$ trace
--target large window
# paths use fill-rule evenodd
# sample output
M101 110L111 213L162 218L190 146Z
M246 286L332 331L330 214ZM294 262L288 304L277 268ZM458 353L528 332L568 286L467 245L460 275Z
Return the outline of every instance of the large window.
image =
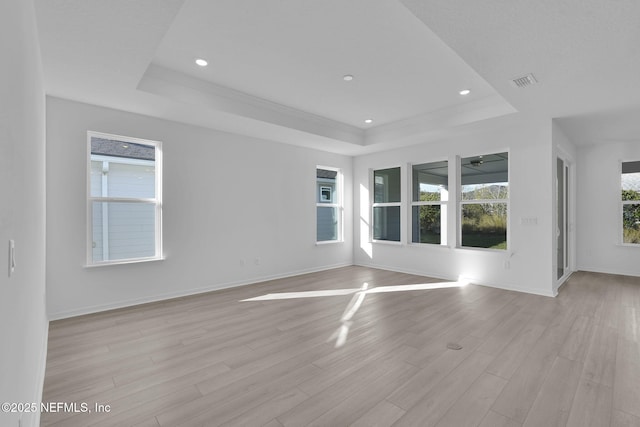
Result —
M621 187L622 215L622 242L626 244L640 244L640 161L635 161L631 162L622 162Z
M400 210L401 198L400 167L373 171L374 200L373 201L373 240L400 242L401 218Z
M433 163L417 164L412 166L412 200L411 204L412 214L412 243L438 244L447 245L447 224L448 178L448 161L442 161Z
M89 132L88 239L88 265L129 262L161 258L162 247L161 242L161 144L157 142Z
M508 203L508 152L461 158L461 187L460 196L461 226L461 246L466 247L472 247L496 249L507 249Z
M317 224L317 242L329 242L342 241L342 218L343 214L342 203L342 183L340 170L326 167L317 167L316 172L316 202Z

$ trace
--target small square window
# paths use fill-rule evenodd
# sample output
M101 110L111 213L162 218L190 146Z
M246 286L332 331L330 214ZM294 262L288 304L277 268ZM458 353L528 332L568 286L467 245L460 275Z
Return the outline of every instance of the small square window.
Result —
M321 198L320 202L331 202L332 200L332 191L331 187L327 187L321 186L323 187L320 187Z

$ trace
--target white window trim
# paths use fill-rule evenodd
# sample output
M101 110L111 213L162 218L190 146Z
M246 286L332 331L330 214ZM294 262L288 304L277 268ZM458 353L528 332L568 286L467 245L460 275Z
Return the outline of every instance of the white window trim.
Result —
M414 183L413 176L413 166L418 165L432 163L447 162L447 186L449 189L450 163L448 159L442 159L440 160L436 160L412 163L408 164L408 185L410 206L407 219L408 219L409 226L408 245L413 245L421 247L443 247L450 248L450 244L451 238L448 234L448 214L450 207L450 203L452 192L447 189L447 199L438 201L413 201L413 187ZM446 229L445 242L438 244L429 243L413 242L413 217L413 207L418 206L437 206L441 206L441 222L444 217ZM442 205L446 208L443 216Z
M456 217L458 222L457 227L456 249L468 251L480 251L496 253L503 253L512 254L513 250L511 246L510 238L511 230L511 222L510 201L512 188L511 187L511 154L509 149L490 150L479 153L462 156L460 155L456 156L456 168L457 184L456 188L457 206L457 213ZM508 197L504 199L462 200L462 171L461 162L462 158L474 157L484 155L497 154L499 153L507 153L507 171ZM469 204L486 204L488 203L496 204L497 203L506 204L507 219L506 242L506 249L498 249L467 246L462 246L462 216L463 206Z
M317 189L317 170L320 169L328 170L336 172L336 191L331 192L332 200L330 203L323 203L316 201L316 245L322 245L340 243L344 243L344 202L343 204L344 196L344 184L343 186L344 179L342 171L340 168L317 165L315 170L316 178L314 183ZM337 208L338 215L337 234L337 239L332 240L318 241L317 238L317 207L330 207Z
M640 200L632 201L634 200L624 201L620 201L618 218L619 228L619 232L618 234L619 238L618 242L620 246L633 247L640 247L640 243L630 243L624 242L624 224L623 220L624 206L627 205L640 205Z
M87 131L87 152L85 165L87 169L86 174L86 192L87 196L86 217L86 262L85 267L93 267L137 263L163 260L162 225L162 142L105 133ZM155 190L155 198L133 198L111 197L95 197L91 195L91 141L92 137L115 140L137 144L149 145L155 148ZM93 202L155 203L155 255L151 257L131 258L118 260L100 261L93 261L93 223L92 206ZM119 158L120 163L131 164L150 164L151 162L144 160ZM104 160L109 159L109 156L97 156Z
M620 201L619 205L618 222L618 245L620 246L634 248L640 248L640 243L624 243L624 226L623 219L624 207L625 205L636 204L640 205L640 200L631 200L627 201L621 200L621 194L619 195ZM640 160L636 159L634 160L620 160L618 163L618 169L619 183L620 183L618 191L621 192L622 188L622 167L623 163L636 162Z
M370 180L369 178L370 186L370 212L371 224L369 228L369 242L393 245L402 245L404 238L403 226L402 189L403 184L402 173L402 166L396 165L395 166L381 167L370 169ZM400 240L398 241L382 239L373 239L375 217L374 212L376 207L400 207ZM381 170L392 169L399 168L400 170L400 189L401 199L399 202L379 203L375 202L375 172Z

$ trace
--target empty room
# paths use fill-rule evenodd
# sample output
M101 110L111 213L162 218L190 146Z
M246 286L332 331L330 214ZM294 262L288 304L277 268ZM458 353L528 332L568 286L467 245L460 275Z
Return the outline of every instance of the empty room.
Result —
M0 426L253 426L640 427L640 193L640 3L634 0L479 1L461 0L6 0L0 2L0 351Z

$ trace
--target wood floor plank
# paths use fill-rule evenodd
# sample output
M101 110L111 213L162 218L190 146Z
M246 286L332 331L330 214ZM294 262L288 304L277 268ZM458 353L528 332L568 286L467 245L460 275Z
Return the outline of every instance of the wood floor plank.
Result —
M611 422L611 427L640 427L640 418L633 415L622 412L614 409Z
M565 426L568 418L583 367L581 362L569 360L562 357L557 357L554 362L545 382L544 382L532 407L531 412L526 418L523 427L536 427L540 426L553 427Z
M509 321L503 323L494 330L489 336L485 337L484 342L478 347L478 351L495 356L500 354L504 348L515 336L519 335L521 331L526 325L530 323L532 316L520 313L516 313Z
M640 418L640 343L635 341L631 341L619 336L618 341L614 387L614 408Z
M387 286L443 282L437 279L388 271L352 266L51 322L43 400L51 402L80 402L111 404L110 413L77 414L72 412L42 413L41 426L109 426L248 425L282 427L286 425L447 426L516 427L546 425L592 426L640 427L640 348L638 342L640 303L640 279L598 273L574 272L555 299L480 286L366 294L359 308L352 313L344 341L338 346L335 334L354 295L244 301L259 296L326 290ZM447 350L447 343L460 343L462 350Z
M158 398L145 398L144 395L138 396L136 400L130 402L127 410L124 402L119 402L122 406L115 404L114 409L109 415L100 421L88 425L94 427L108 427L116 425L131 425L145 420L163 410L168 410L182 407L183 405L196 399L201 396L195 387L191 386L183 389L176 389L171 393ZM119 410L123 408L126 410Z
M610 423L612 410L613 391L611 387L592 382L583 377L579 383L566 426L569 427L595 427L606 426Z
M617 331L609 327L602 325L596 325L593 330L590 344L585 357L583 376L590 381L610 387L613 387L616 363L616 359L618 335Z
M397 377L405 381L412 376L416 368L407 364L388 363L394 358L391 356L369 368L364 367L324 390L312 396L306 401L277 418L284 426L295 426L308 424L327 413L330 418L336 417L335 412L328 413L353 396L362 396L366 398L367 393L372 390L363 388L363 384L369 384L381 381L386 381L395 385L403 381L397 381ZM378 402L371 399L371 407L359 408L364 411L350 422L354 422L374 405ZM347 415L351 415L349 410Z
M451 426L462 427L474 427L478 426L480 422L504 387L507 381L494 375L484 373L478 379L454 404L440 421L435 425L438 427L447 427Z
M160 427L155 417L153 417L148 419L141 422L135 423L137 424L132 424L132 427Z
M519 422L524 422L550 370L562 344L558 337L566 335L561 332L564 328L568 332L572 323L573 317L563 315L547 328L541 337L531 349L525 359L512 376L493 406L493 410Z
M476 337L483 338L485 337L496 328L506 322L516 314L521 308L512 304L506 304L492 316L488 319L478 324L470 334ZM516 298L515 295L510 301Z
M396 346L392 344L385 350L375 350L371 347L367 347L366 356L359 353L350 353L351 357L343 359L331 365L323 367L320 373L310 380L300 384L299 388L309 395L315 395L321 392L366 366L374 366L379 363L383 359L392 360L394 364L404 362L416 351L412 347L403 345Z
M560 350L560 356L570 360L575 360L584 361L587 350L590 343L590 339L592 335L591 330L593 326L592 321L593 318L588 316L580 315L575 320L570 330L567 338Z
M426 395L444 378L455 369L466 359L471 356L480 342L477 338L470 336L459 342L462 346L462 350L448 350L444 344L440 350L440 356L431 363L420 370L411 378L388 396L386 400L405 410L408 410L418 403Z
M633 307L627 306L621 313L622 316L624 316L623 323L624 327L621 332L625 339L631 341L640 342L640 308Z
M372 408L349 427L384 427L391 426L400 418L404 415L405 411L389 402L385 400L381 400L377 405Z
M487 373L491 373L506 379L510 379L514 373L529 354L531 350L546 328L537 323L530 323L521 330L519 334L514 337L496 357L487 369Z
M480 427L521 427L522 424L506 417L494 411L490 410L486 415L479 426Z
M252 408L245 412L220 425L229 427L238 426L244 426L259 425L265 418L276 417L288 411L309 398L310 397L297 388L293 388L276 396L261 404Z
M321 415L308 424L311 426L328 426L351 425L362 417L374 407L376 403L383 400L386 395L387 395L413 375L417 369L416 367L406 364L403 369L386 372L369 382L369 386L366 394L361 388L359 392L347 396L341 401L331 407ZM317 399L322 399L322 396L317 396L309 401L313 401ZM297 412L297 407L292 410ZM300 425L294 423L290 425ZM283 422L285 426L288 424Z
M287 371L280 371L276 373L269 370L245 377L225 387L220 388L192 401L187 403L177 410L161 411L156 415L161 426L196 425L211 420L221 423L225 422L268 401L275 396L294 389L301 383L317 374L319 368L306 364Z
M451 407L469 388L481 375L492 359L492 357L483 353L478 352L474 352L455 370L442 379L434 388L409 409L403 417L401 417L395 425L399 427L404 426L434 426L447 412ZM481 414L478 419L482 418Z

